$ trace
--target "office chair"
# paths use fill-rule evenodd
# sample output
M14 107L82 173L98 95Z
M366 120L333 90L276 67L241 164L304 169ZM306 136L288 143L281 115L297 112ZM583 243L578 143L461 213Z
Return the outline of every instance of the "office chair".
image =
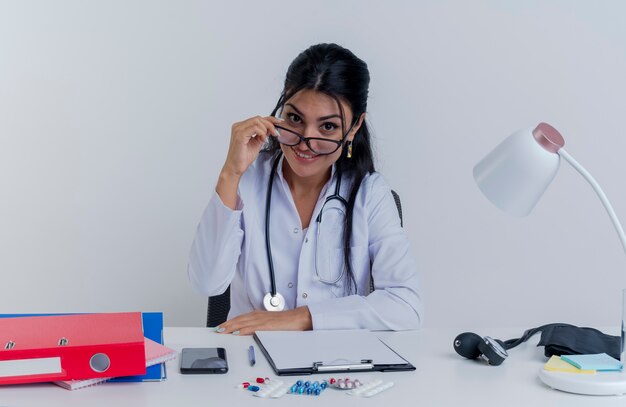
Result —
M207 327L215 327L226 321L230 308L230 285L223 294L212 296L208 298L207 319ZM398 194L392 190L391 192L395 201L402 228L403 226L403 219L401 202ZM370 292L374 290L373 278L370 278Z

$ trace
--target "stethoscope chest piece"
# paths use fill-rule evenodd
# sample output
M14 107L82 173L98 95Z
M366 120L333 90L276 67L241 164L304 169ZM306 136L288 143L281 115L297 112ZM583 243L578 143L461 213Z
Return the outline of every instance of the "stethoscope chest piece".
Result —
M271 293L267 293L264 298L263 301L264 308L268 311L283 311L285 304L285 299L280 293L276 293L273 297Z

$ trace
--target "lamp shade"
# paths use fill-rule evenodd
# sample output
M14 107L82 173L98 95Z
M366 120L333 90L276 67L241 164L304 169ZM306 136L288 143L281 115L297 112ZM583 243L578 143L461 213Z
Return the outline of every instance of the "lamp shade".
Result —
M485 196L496 206L507 213L520 217L528 215L532 210L557 173L561 156L557 152L564 144L562 136L551 126L545 123L541 123L534 129L527 129L521 130L509 136L475 166L473 171L474 179Z

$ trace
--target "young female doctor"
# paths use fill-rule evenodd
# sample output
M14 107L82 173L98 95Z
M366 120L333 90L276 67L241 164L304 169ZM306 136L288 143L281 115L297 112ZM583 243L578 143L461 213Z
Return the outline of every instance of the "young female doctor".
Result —
M369 81L368 66L350 51L335 44L318 44L304 51L289 66L282 94L271 116L250 118L233 125L229 150L213 196L201 219L191 252L188 275L194 287L207 297L222 293L231 285L231 307L228 320L219 326L218 333L251 334L258 330L366 329L379 330L402 330L418 328L423 317L416 266L389 187L374 169L369 130L365 121Z

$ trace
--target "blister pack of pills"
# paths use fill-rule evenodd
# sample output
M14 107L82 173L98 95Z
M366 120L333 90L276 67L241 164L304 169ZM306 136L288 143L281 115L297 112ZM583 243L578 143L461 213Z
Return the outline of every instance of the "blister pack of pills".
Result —
M367 397L371 397L394 386L394 382L384 382L381 380L375 380L362 384L362 385L347 391L346 394L356 396Z
M327 381L323 380L322 382L316 381L312 382L307 380L308 381L297 380L290 388L289 394L302 395L310 395L319 396L329 385Z
M273 380L267 383L256 392L253 393L254 396L264 398L279 398L283 396L289 392L291 385L282 381L278 380Z

